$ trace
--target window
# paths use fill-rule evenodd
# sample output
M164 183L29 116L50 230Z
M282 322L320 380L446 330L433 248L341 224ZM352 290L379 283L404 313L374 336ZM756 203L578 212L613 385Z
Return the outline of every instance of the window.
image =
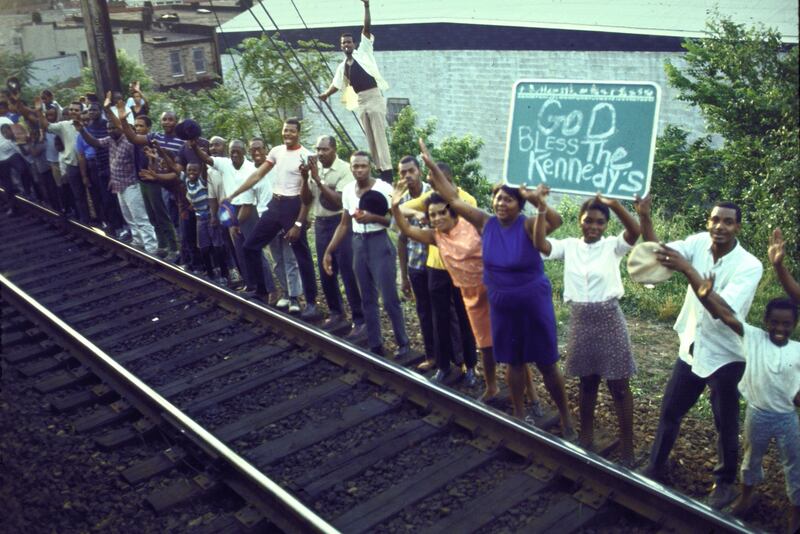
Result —
M206 73L206 64L205 60L204 51L202 48L192 48L192 55L196 74Z
M88 66L89 62L88 54L86 50L81 50L80 53L80 62L82 67L84 67Z
M170 52L170 64L172 76L176 77L183 76L183 71L180 54L180 50L174 50Z
M387 98L387 121L390 126L395 123L402 109L410 105L409 99L405 98Z

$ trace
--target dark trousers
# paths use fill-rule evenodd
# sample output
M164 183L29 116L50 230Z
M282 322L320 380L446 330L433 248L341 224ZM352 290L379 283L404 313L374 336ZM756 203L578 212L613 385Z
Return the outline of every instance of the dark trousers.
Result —
M659 425L651 452L650 461L651 467L660 470L664 470L670 452L678 436L681 420L696 402L708 384L710 390L711 405L716 429L718 434L717 447L718 462L713 471L716 480L725 483L735 482L738 457L739 412L739 394L737 386L745 370L745 362L735 362L724 365L706 378L701 378L693 373L690 365L678 358L663 395Z
M78 220L84 224L89 224L90 220L86 188L83 182L79 167L74 165L67 165L65 176L70 187L77 212Z
M417 269L408 267L408 275L415 298L415 306L420 326L427 359L436 359L436 348L434 332L433 311L433 305L428 286L428 268Z
M146 212L149 220L155 231L159 249L167 249L171 251L178 251L175 229L171 221L165 204L162 195L162 188L159 184L145 181L140 181L140 188L144 202Z
M352 235L352 229L348 228L348 233L332 255L333 275L328 275L325 271L323 265L324 254L341 220L341 216L336 215L324 217L317 217L314 224L315 232L315 242L321 286L328 306L331 313L343 314L342 300L337 275L341 276L354 324L359 325L364 323L364 317L360 292L353 268Z
M49 168L46 170L38 173L37 180L44 192L45 198L51 208L57 211L61 211L63 208L61 200L61 196L58 187L55 182L52 172Z
M454 317L457 321L464 361L468 368L474 368L477 359L476 344L463 303L459 289L453 285L449 274L446 270L428 268L428 285L433 314L433 320L436 344L437 367L444 372L448 371L451 365L455 360L455 347L453 343Z
M372 350L383 345L380 321L380 309L378 303L378 292L380 292L384 309L388 315L394 331L396 342L399 347L406 346L409 342L406 334L404 319L396 285L397 263L397 252L385 230L374 232L353 234L353 266L358 282L361 295L369 346Z
M246 240L254 231L258 223L259 219L254 206L251 212L250 216L245 219L240 218L241 208L237 206L237 216L239 223L239 233L232 232L229 234L234 248L237 260L240 266L240 271L245 283L246 289L251 290L255 290L258 285L256 281L257 274L247 267L246 254L244 247ZM265 285L267 292L272 292L276 290L275 284L271 269L262 250L259 255L262 268L259 278Z
M14 196L17 192L12 177L12 170L14 167L13 159L20 156L16 154L7 160L0 161L0 186L2 186L5 192L6 200L11 210L14 211L16 204L16 200Z
M275 195L268 205L268 209L259 219L254 230L245 240L244 247L247 269L255 274L256 284L256 293L260 295L267 294L261 260L263 248L275 238L282 230L286 232L293 227L301 208L301 200L299 195L290 197ZM290 244L295 255L307 304L312 304L316 302L317 291L316 280L312 257L306 234L306 229L303 227L300 238Z
M107 224L113 230L121 229L124 224L117 199L109 190L109 169L105 166L99 165L96 159L87 159L86 161L91 185L90 192L92 200L98 219Z
M189 211L187 216L179 218L179 229L181 245L180 248L180 264L189 265L195 268L200 268L201 260L197 245L197 221L194 211Z
M34 198L39 201L44 200L44 195L42 189L34 179L34 174L32 166L23 158L21 156L12 157L12 165L17 172L24 191L26 196L30 198Z

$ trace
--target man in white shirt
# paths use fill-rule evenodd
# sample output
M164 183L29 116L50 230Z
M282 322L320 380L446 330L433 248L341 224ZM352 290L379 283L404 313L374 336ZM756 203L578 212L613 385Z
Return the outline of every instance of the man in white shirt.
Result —
M398 349L395 357L407 356L410 349L402 309L396 287L397 253L386 231L390 223L388 207L391 203L392 186L370 175L370 158L366 152L356 150L351 157L351 171L356 180L343 187L342 196L342 216L323 258L323 267L329 275L333 275L333 255L348 235L348 230L352 227L353 265L361 295L369 348L375 354L384 355L380 321L380 309L378 305L378 293L380 292L384 308L392 324ZM368 195L374 198L383 195L385 202L382 207L382 214L363 206L371 203L361 201L368 199Z
M269 244L270 251L274 265L274 275L284 294L279 299L277 291L269 303L282 310L287 310L293 314L301 312L298 298L303 292L302 282L299 272L299 268L290 244L284 237L283 233L279 233ZM259 218L267 211L273 195L270 180L260 180L252 189L257 201L256 208ZM255 136L250 142L249 146L250 156L255 166L260 167L266 160L268 151L263 139Z
M247 289L252 290L260 286L264 287L271 293L275 291L274 281L268 265L265 270L259 262L257 271L247 268L245 258L245 243L248 237L253 233L258 222L258 215L256 211L257 200L253 192L248 190L235 198L231 198L231 202L236 210L236 214L239 225L230 229L230 235L239 265L245 267L243 274L245 279ZM229 144L229 150L230 157L210 156L203 152L195 141L187 141L195 154L212 170L218 173L224 195L229 196L239 188L256 169L255 165L245 157L246 146L242 140L234 139ZM218 188L214 191L215 199L219 198ZM266 261L261 254L261 261ZM214 207L219 206L215 200Z
M306 222L309 206L302 202L300 195L302 178L300 174L300 167L312 153L299 143L300 121L295 118L289 118L284 123L282 133L285 144L274 147L269 153L265 161L230 196L231 200L242 194L246 194L271 171L272 198L265 213L261 216L254 230L246 239L244 247L247 270L256 273L256 297L268 299L267 289L264 285L260 273L262 269L260 259L263 247L270 243L283 229L285 239L290 242L299 268L306 301L306 307L301 314L301 318L310 321L319 319L319 313L316 308L317 289L312 257L306 234L307 226Z
M741 246L736 237L741 227L741 210L733 203L717 203L711 211L707 223L707 233L695 234L683 240L670 243L656 254L662 264L685 275L689 283L684 303L674 327L680 338L679 356L663 396L659 425L646 474L654 478L665 478L669 453L677 438L682 418L696 402L706 387L710 388L712 409L718 436L718 464L714 470L715 483L709 498L709 505L720 510L736 497L735 482L738 458L739 408L737 386L746 368L741 339L721 321L707 312L692 290L700 286L706 274L712 274L717 282L717 292L712 296L720 301L720 305L730 308L739 317L746 318L763 271L761 263ZM648 241L657 241L649 216L649 199L637 203L644 239Z
M15 213L15 208L14 195L16 192L12 177L12 169L25 164L25 163L13 139L13 135L10 128L13 123L11 119L4 117L0 117L0 128L2 128L2 133L0 133L0 184L4 188L8 205L9 205L8 214L11 215Z
M365 14L361 40L357 49L351 33L343 33L340 37L340 46L346 57L338 67L329 88L318 97L323 101L339 90L343 91L342 98L349 110L358 109L361 122L365 132L371 154L383 180L389 183L393 183L392 165L386 133L387 124L386 117L386 104L381 91L388 91L389 85L381 75L374 57L373 45L374 37L370 32L371 19L368 0L360 0L364 3ZM352 104L351 99L357 99L357 107Z

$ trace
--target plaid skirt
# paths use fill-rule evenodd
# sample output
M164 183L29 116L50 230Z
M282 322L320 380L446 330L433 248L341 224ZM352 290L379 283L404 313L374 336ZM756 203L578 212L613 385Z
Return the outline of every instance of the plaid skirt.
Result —
M571 314L567 346L566 371L568 375L579 377L593 375L598 375L604 379L616 380L630 377L637 372L625 318L616 298L604 302L586 303L571 303Z

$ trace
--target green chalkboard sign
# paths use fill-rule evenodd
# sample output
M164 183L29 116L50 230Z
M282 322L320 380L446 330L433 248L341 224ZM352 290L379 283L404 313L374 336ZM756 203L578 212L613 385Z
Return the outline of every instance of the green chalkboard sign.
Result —
M568 80L521 80L514 83L505 158L504 182L514 185L537 185L544 182L555 192L590 195L600 192L611 198L632 199L636 195L645 196L649 190L655 146L661 87L652 82L628 82Z

